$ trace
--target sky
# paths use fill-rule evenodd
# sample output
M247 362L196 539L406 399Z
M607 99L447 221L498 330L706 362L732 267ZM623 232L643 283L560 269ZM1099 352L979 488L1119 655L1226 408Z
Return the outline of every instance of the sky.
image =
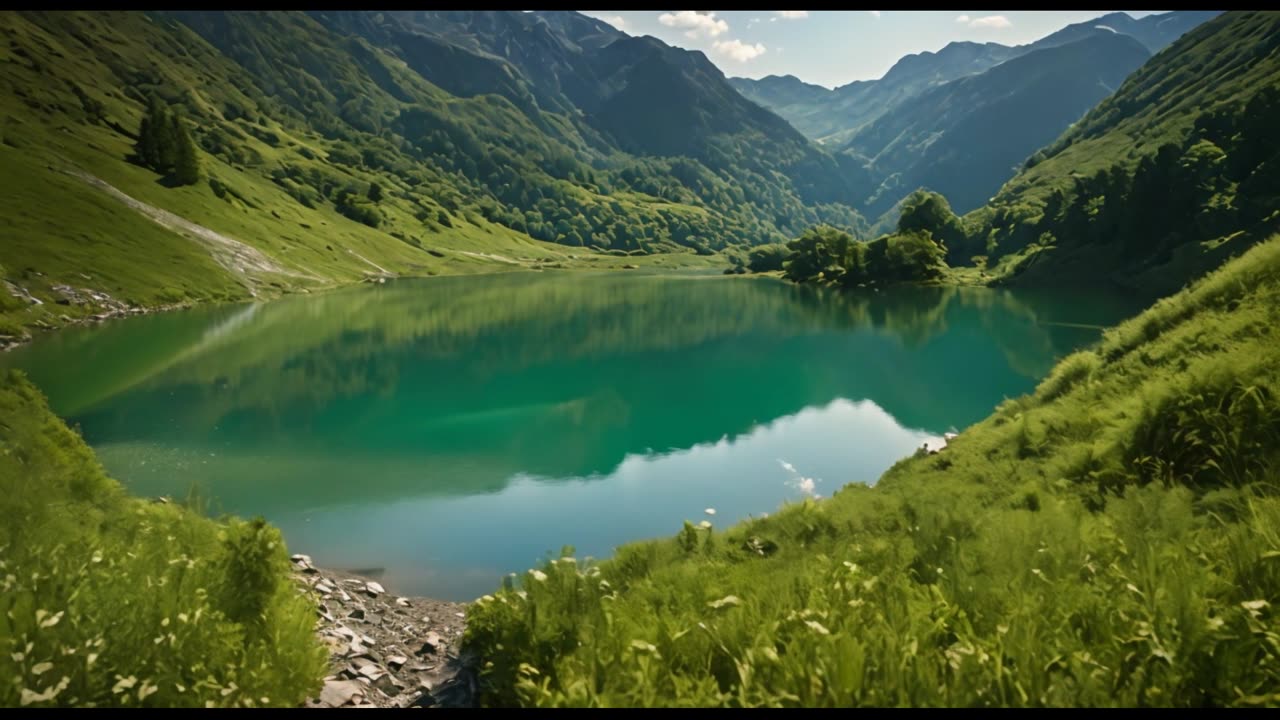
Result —
M632 35L652 35L671 45L704 52L727 76L758 78L770 75L793 75L807 82L831 88L857 80L879 79L902 55L940 49L951 41L996 42L1007 45L1020 45L1039 39L1067 25L1106 15L1108 11L844 11L583 11L588 15L601 19ZM1157 11L1123 11L1136 18L1149 15Z

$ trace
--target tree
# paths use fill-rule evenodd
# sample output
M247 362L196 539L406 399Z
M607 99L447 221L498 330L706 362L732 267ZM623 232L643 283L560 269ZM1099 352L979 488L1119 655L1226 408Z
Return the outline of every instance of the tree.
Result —
M381 201L383 197L383 192L379 183L373 181L368 189L367 196L370 201L377 203Z
M178 185L192 185L198 183L200 179L200 167L198 153L195 144L184 123L175 114L174 118L175 151L173 178Z
M849 234L829 226L818 226L805 231L802 235L787 243L787 248L790 252L784 266L784 273L787 278L796 281L805 281L814 279L825 270L837 266L844 267L844 262L852 253L853 240Z
M972 254L969 247L968 237L960 220L951 209L945 197L938 193L921 189L914 192L904 201L898 225L899 235L926 232L937 242L944 246L953 262Z
M748 253L747 267L753 272L758 273L782 270L784 262L788 255L787 247L783 244L768 244L752 247Z
M159 172L168 173L175 169L178 159L182 137L184 130L177 115L163 110L159 120L156 124L160 127L157 143L158 148L157 165L153 168Z
M163 154L161 145L166 134L167 121L166 112L157 97L153 95L149 98L147 110L141 122L137 141L134 146L136 162L144 166L160 172L164 171L162 160Z

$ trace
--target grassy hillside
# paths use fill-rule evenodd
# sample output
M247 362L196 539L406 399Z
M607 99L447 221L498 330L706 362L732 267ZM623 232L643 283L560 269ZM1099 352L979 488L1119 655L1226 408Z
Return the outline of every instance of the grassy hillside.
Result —
M0 706L295 707L318 690L328 657L314 634L315 606L298 594L290 578L290 564L279 532L259 521L214 522L178 505L128 498L119 484L107 476L80 436L51 414L41 394L19 374L10 372L0 379L0 511L8 520L0 528L0 646Z
M675 539L626 546L599 565L563 559L526 573L517 584L480 600L469 617L467 644L485 657L486 701L491 704L728 706L941 705L1280 706L1280 625L1274 608L1280 601L1280 366L1276 333L1280 316L1280 241L1279 237L1260 245L1193 286L1106 333L1098 345L1067 357L1032 395L1009 400L938 453L902 460L872 487L849 485L827 500L785 506L775 514L724 529L687 524Z
M10 336L106 311L308 291L386 274L427 275L528 268L536 264L576 266L583 257L617 257L605 265L632 264L625 256L672 254L672 265L709 265L717 248L774 240L819 220L857 231L863 221L846 203L851 166L819 150L775 116L738 97L705 57L628 36L578 14L429 13L401 23L399 14L7 12L0 19L0 155L7 168L0 208L13 222L0 233L0 267L8 284L0 294L0 334ZM130 161L144 109L152 96L180 116L197 144L204 176L199 183L175 188L171 179ZM548 94L542 59L575 57L562 94ZM679 149L670 145L674 123L697 129ZM493 51L527 42L519 58L498 60ZM474 70L472 87L456 84L458 68ZM658 105L669 111L662 124L643 120Z
M1112 281L1167 294L1280 228L1280 148L1273 130L1280 113L1280 12L1228 12L1196 28L1144 64L1116 91L1055 142L1032 157L987 206L966 216L972 244L958 255L988 255L1006 281L1027 284Z

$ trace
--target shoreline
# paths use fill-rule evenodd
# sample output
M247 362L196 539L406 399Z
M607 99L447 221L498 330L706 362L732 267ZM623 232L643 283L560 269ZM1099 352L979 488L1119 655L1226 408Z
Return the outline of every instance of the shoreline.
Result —
M555 267L522 264L518 267L496 265L492 268L474 272L437 274L405 274L389 275L371 274L357 280L310 287L303 287L274 293L266 297L252 297L234 300L222 300L210 302L188 301L164 305L144 306L130 306L115 300L103 306L103 311L77 317L69 317L59 325L53 325L42 319L37 319L36 323L23 323L22 328L25 334L21 336L0 336L0 354L24 346L47 334L76 327L97 325L108 321L137 316L193 309L199 307L212 307L260 302L269 302L289 296L318 294L347 289L390 279L424 280L437 278L483 276L524 272L569 271L593 271L654 270L653 265L639 266L629 263L622 265L604 265L580 264L567 266L558 263ZM648 257L668 257L682 255L686 253L666 253ZM623 259L618 256L600 254L595 257ZM680 270L685 268L659 268L663 270ZM80 288L87 294L95 292L85 288Z
M476 661L460 651L468 604L417 597L402 597L386 591L377 581L348 572L315 567L307 555L295 554L291 558L293 579L300 593L311 593L317 602L317 634L329 652L329 670L320 691L303 706L317 708L346 707L476 707Z

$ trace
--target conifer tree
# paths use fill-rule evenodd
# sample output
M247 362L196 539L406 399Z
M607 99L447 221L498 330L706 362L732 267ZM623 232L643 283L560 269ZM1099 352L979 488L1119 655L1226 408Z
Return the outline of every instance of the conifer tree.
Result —
M175 151L174 179L178 185L192 185L198 183L200 178L200 170L198 153L194 142L184 123L175 114L174 119Z
M158 151L157 164L155 168L158 172L167 173L172 172L177 164L181 131L182 133L180 122L177 116L161 109L161 114L157 122L161 129L158 139Z

